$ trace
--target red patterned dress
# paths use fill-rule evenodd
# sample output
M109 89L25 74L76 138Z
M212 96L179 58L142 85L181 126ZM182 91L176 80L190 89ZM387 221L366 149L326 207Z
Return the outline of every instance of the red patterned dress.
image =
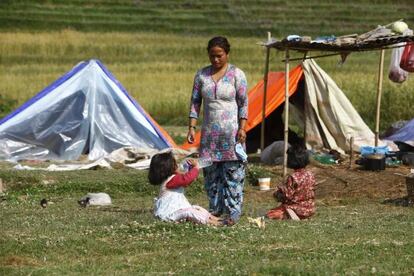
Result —
M305 169L299 169L294 171L292 175L289 175L285 184L278 187L275 193L278 193L282 195L282 203L279 207L269 210L266 217L273 219L288 219L289 217L286 209L292 209L300 219L308 218L315 213L315 189L316 183L314 174L312 172Z

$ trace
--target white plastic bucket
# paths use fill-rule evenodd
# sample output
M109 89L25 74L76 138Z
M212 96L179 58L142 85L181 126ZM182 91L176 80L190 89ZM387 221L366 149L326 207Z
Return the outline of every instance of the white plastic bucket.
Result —
M258 178L259 189L262 190L269 190L270 188L270 182L271 178Z

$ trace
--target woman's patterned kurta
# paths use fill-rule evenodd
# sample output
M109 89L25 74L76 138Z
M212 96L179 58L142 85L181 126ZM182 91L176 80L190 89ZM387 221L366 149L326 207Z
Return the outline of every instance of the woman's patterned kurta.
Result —
M245 174L244 164L239 160L235 152L235 146L240 119L247 119L248 108L247 91L247 82L244 73L233 65L229 64L223 77L216 82L212 78L212 66L206 67L197 72L194 80L189 117L198 119L202 103L204 120L201 128L200 157L210 157L213 161L213 165L203 169L206 190L209 198L209 211L218 216L224 214L228 214L233 222L239 221L243 200L243 190Z
M227 70L224 76L216 82L212 79L212 66L208 66L198 71L195 77L191 100L190 112L189 117L198 119L202 102L204 119L201 131L200 154L203 157L211 157L213 162L238 160L234 150L238 128L239 119L247 119L248 112L247 89L247 82L244 73L234 65L228 64Z
M314 192L316 184L315 177L312 172L305 169L299 169L294 171L292 175L288 176L287 180L285 185L279 186L276 192L279 191L283 196L282 205L277 208L273 209L268 212L268 218L282 219L279 215L283 213L285 219L287 216L286 209L288 208L292 210L301 218L307 218L311 216L315 213L315 192Z

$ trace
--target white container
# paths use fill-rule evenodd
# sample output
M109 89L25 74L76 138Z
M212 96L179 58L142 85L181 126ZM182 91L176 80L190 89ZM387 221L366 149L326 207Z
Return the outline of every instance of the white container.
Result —
M270 182L271 178L258 178L259 189L262 190L269 190L270 188Z

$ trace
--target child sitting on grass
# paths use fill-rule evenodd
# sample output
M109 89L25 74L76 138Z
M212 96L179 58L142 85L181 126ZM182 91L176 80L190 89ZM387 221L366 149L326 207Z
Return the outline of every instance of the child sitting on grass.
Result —
M154 211L154 215L162 220L167 221L181 222L182 221L191 221L195 223L201 224L220 225L219 218L212 215L205 209L199 206L190 204L184 194L184 188L190 185L197 177L199 173L199 168L198 161L194 159L189 159L188 161L192 168L186 173L182 174L177 171L178 167L172 152L167 152L154 155L151 160L148 177L150 183L154 185L161 185L159 195L155 202Z
M309 164L309 154L304 146L293 146L287 150L288 158L287 164L288 168L294 169L293 173L289 175L284 185L279 186L273 194L277 201L281 202L282 204L276 208L272 209L267 212L267 217L271 219L276 219L280 220L289 218L297 220L307 218L311 216L315 213L315 196L314 190L316 185L315 178L312 172L304 168Z

